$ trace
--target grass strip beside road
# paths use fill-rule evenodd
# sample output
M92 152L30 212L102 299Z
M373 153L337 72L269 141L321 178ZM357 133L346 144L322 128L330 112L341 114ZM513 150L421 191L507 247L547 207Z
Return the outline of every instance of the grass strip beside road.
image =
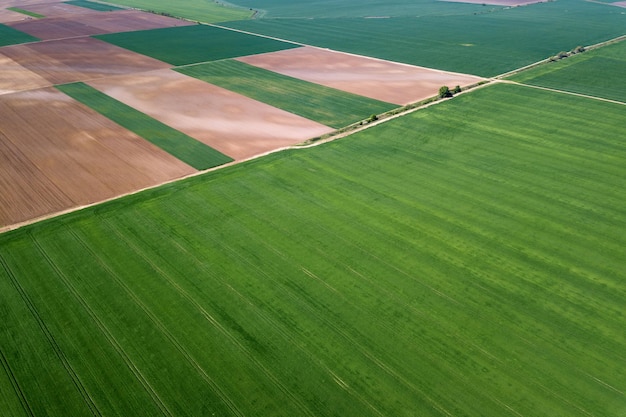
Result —
M26 10L16 7L8 7L7 10L13 11L19 13L36 18L43 18L46 16L37 13Z
M181 132L168 126L153 118L83 83L75 83L56 86L59 90L107 117L127 129L133 132L198 170L206 169L221 165L232 161L233 159Z
M290 77L234 60L224 60L175 69L181 73L211 83L273 106L334 128L340 128L365 119L371 115L383 113L399 106L376 100Z
M122 8L114 6L107 4L93 2L86 0L72 0L64 2L64 3L76 6L90 9L98 11L108 11L123 10Z

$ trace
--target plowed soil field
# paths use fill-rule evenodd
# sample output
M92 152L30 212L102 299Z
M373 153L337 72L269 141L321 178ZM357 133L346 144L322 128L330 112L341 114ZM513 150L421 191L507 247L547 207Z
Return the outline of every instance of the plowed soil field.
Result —
M0 52L24 67L49 81L53 84L61 84L114 75L137 72L169 67L169 65L162 62L95 39L89 37L34 43L26 45L17 45L1 48Z
M331 128L221 88L170 70L162 70L138 74L113 77L90 81L88 84L110 96L204 143L237 160L243 159L279 148L295 144L331 131Z
M77 206L97 202L195 172L195 170L163 151L53 88L47 88L0 96L0 113L2 117L2 129L0 133L0 228L13 224Z
M2 70L2 77L0 77L0 94L4 94L18 91L38 88L51 85L51 83L44 78L25 68L10 58L4 55L0 51L0 67Z
M1 5L0 8L0 23L4 23L21 21L26 19L29 17L25 15L24 14L9 10L4 9L3 10Z
M93 13L93 10L56 1L53 2L41 0L36 2L30 2L30 4L26 4L18 2L13 2L12 6L21 8L22 9L48 17L54 17L68 15L72 15L76 17L78 15Z
M403 105L419 101L437 94L440 87L446 85L451 88L457 85L464 86L480 82L482 78L391 62L377 59L310 47L305 47L238 58L237 60L282 74L371 98L395 104Z
M22 21L9 24L13 28L44 40L81 36L152 29L179 26L188 26L194 23L159 15L132 10L124 10L108 12L96 12L85 8L88 12L79 16L71 15Z

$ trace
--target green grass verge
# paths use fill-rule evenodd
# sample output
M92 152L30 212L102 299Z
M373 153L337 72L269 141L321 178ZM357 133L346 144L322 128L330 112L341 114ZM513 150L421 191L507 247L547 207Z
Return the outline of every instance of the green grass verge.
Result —
M263 19L226 23L231 27L312 45L400 62L489 77L499 75L550 57L563 50L570 50L579 45L591 45L623 35L626 24L626 14L622 14L623 9L590 2L575 0L565 0L505 9L484 6L481 12L467 10L454 3L446 4L450 9L450 15L443 11L435 14L405 16L373 19L352 17L311 19L297 18Z
M106 4L94 2L86 0L72 0L64 2L64 3L76 6L90 9L98 11L105 11L124 10L121 8Z
M31 42L35 42L39 40L38 38L32 36L8 26L0 24L0 47L5 46L24 43Z
M59 90L107 117L123 127L133 132L191 166L200 170L206 169L224 164L233 160L229 157L185 134L168 126L137 110L118 101L95 89L83 83L74 83L57 86Z
M626 67L626 40L618 43L571 56L565 59L545 64L509 77L510 80L527 84L584 94L603 98L626 102L626 86L623 81L624 71Z
M112 3L175 16L206 23L214 23L235 20L249 19L252 15L253 11L248 9L231 6L227 6L222 2L218 2L210 0L190 0L180 1L158 0L114 0Z
M177 66L236 57L293 48L298 45L205 25L194 25L150 30L100 35L94 37L124 48L146 55Z
M365 119L372 114L379 114L398 107L394 104L386 103L275 73L234 60L225 60L181 68L176 70L182 73L239 93L246 96L329 126L339 128Z
M283 152L0 235L0 350L3 358L0 392L15 411L21 403L35 412L11 415L153 415L357 416L621 416L626 406L624 373L626 272L626 215L623 209L626 153L623 106L512 85L493 85L314 149Z
M46 16L37 13L26 10L16 7L8 7L7 10L13 11L19 13L30 16L36 18L43 18Z

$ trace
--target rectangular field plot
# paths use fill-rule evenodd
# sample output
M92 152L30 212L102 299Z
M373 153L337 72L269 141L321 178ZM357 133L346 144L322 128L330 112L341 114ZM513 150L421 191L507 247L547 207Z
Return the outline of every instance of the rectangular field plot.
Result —
M138 54L92 38L75 38L61 40L11 46L0 49L0 53L10 58L18 64L54 84L60 84L80 81L112 75L137 72L170 67L166 63Z
M6 226L82 205L92 203L193 173L194 169L109 120L54 89L43 89L0 96L1 125L0 157L0 227Z
M12 409L47 410L48 415L198 416L202 415L271 417L392 416L448 417L453 416L513 417L518 416L620 417L626 405L626 378L623 367L626 344L624 302L626 295L626 215L623 210L626 155L623 106L513 85L494 85L316 148L280 153L0 235L0 303L4 320L0 330L4 374L0 372L0 391ZM15 395L11 377L21 389Z
M623 81L626 67L626 41L596 49L584 52L559 61L543 65L508 78L511 80L527 84L577 93L619 101L626 103L626 86Z
M251 9L240 7L232 7L226 6L221 2L209 2L205 0L189 0L181 1L159 0L116 0L115 4L123 5L136 8L158 12L162 12L192 20L207 23L213 23L236 20L247 19L251 17L253 13Z
M5 94L23 90L28 90L52 85L49 81L33 72L20 65L10 58L4 55L0 51L0 68L2 68L2 77L0 77L0 94Z
M83 83L61 85L56 87L71 97L86 105L120 125L133 132L189 165L199 170L207 169L230 162L231 158L188 136L104 94Z
M89 85L122 102L180 131L237 160L244 159L287 146L296 144L332 131L329 127L244 96L170 70L162 70L127 76L113 77L90 81Z
M21 13L14 11L6 9L3 9L1 5L0 8L0 24L4 23L15 22L25 20L29 17Z
M177 71L246 96L331 127L340 128L367 118L372 114L379 114L397 107L396 105L375 100L275 73L234 60L224 60L215 62L180 68Z
M462 87L479 82L482 78L430 69L316 48L305 47L244 57L237 60L278 73L378 100L404 105L437 95L439 87L446 85L452 88L458 85Z
M121 8L113 6L107 4L99 3L94 2L85 0L72 0L64 2L64 3L89 9L99 11L107 11L122 10Z
M28 34L3 24L0 24L0 47L11 45L20 44L30 42L35 42L39 39Z
M78 16L74 15L54 17L45 19L25 21L10 24L12 27L19 30L45 40L68 38L72 37L142 30L180 26L188 26L194 24L179 19L133 10L122 10L109 12L96 12L92 11Z
M17 6L23 9L49 18L53 17L74 15L72 16L78 17L83 14L93 13L93 10L76 6L59 1L37 1L27 3L29 4L21 3Z
M158 29L154 30L112 34L96 36L97 38L119 46L169 63L176 66L204 62L274 51L297 47L299 45L206 25L195 25L186 27Z

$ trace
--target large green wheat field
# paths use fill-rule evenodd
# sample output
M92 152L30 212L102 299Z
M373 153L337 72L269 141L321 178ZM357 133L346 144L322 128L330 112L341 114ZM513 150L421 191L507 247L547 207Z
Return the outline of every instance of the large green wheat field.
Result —
M502 84L484 88L343 139L311 149L283 152L0 235L0 409L5 416L360 416L622 416L626 411L626 307L626 221L625 202L626 148L622 106L518 86Z

